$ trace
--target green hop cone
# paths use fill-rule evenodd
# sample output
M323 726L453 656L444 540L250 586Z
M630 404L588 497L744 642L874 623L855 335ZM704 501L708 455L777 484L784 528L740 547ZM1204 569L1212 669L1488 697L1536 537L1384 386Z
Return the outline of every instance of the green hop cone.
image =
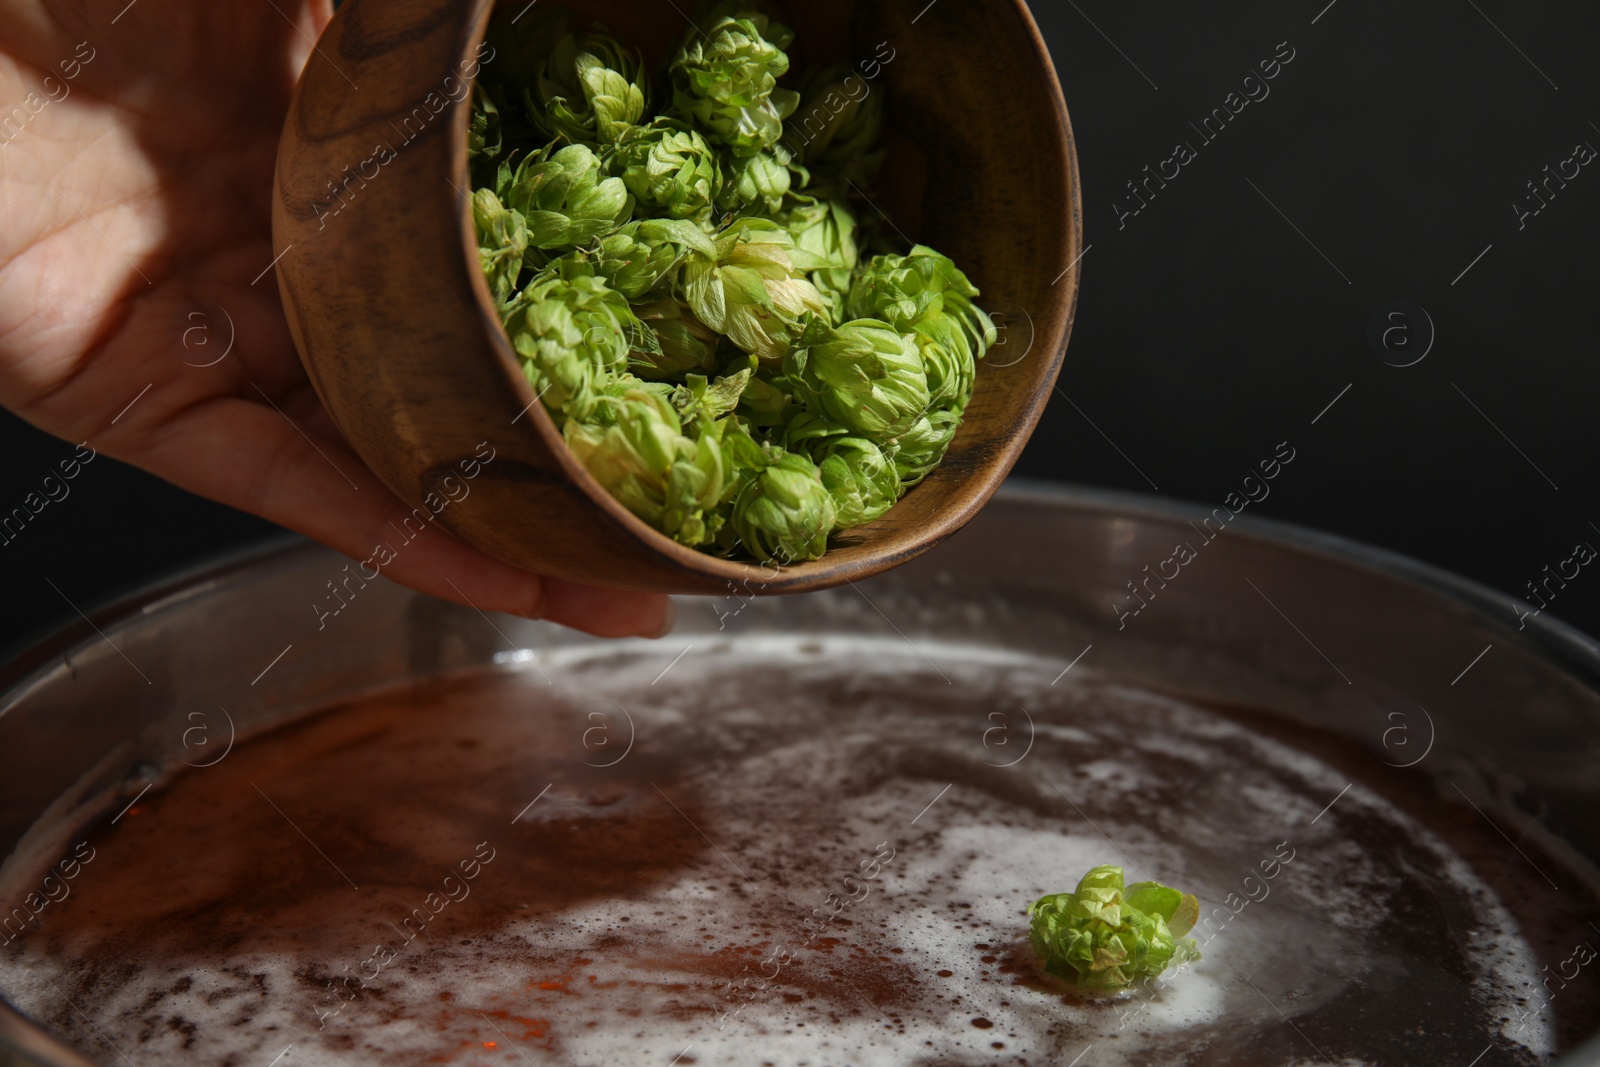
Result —
M825 266L812 271L809 276L827 306L831 320L836 326L845 320L847 298L860 255L857 239L858 223L847 203L841 199L821 199L803 194L791 194L774 220L791 234L798 249L824 262Z
M522 214L528 228L530 248L548 250L577 247L610 233L629 221L634 203L621 179L603 178L599 160L587 145L570 145L552 153L548 149L526 156L514 170L507 162L500 167L497 193L506 206Z
M495 165L499 160L518 158L547 146L551 139L540 127L526 106L537 79L559 42L571 33L571 13L557 5L540 4L521 12L499 4L490 21L483 47L476 58L479 68L474 88L483 91L498 114L500 151L492 156L487 155L472 159L471 175L475 187L496 187Z
M631 393L646 394L666 403L672 403L675 393L679 387L668 382L650 381L638 377L631 373L623 372L601 382L594 393L595 403L589 408L588 419L595 419L595 406L626 398ZM687 429L683 432L694 437L693 432Z
M875 520L892 507L901 493L896 469L877 444L864 438L852 436L832 440L816 455L824 484L834 501L838 513L836 529L843 530Z
M473 216L478 239L480 264L494 298L497 307L503 307L511 297L523 268L529 237L525 223L520 213L507 209L493 191L479 188L473 195Z
M609 173L620 177L645 212L676 219L689 219L708 225L724 181L716 152L699 132L671 118L658 118L647 124L630 128L619 139L608 155Z
M845 66L830 66L810 69L797 86L801 100L790 118L783 145L822 180L841 185L871 186L886 154L879 145L885 125L884 94L875 90L871 82Z
M552 139L565 139L574 143L610 144L644 115L650 83L638 51L624 46L597 25L590 33L567 33L561 36L540 68L535 84L527 91L526 106L537 127Z
M754 215L771 216L780 209L793 184L794 177L791 167L779 161L779 157L770 150L747 156L731 156L725 168L727 180L716 205L727 215L739 216Z
M593 259L596 271L610 287L632 300L640 299L663 282L692 249L706 255L715 255L714 243L695 224L680 220L653 219L632 222L601 239Z
M792 41L794 33L765 14L754 11L724 16L692 29L669 65L674 114L692 123L708 137L742 155L752 155L775 144L783 135L783 123L800 101L797 93L777 87L777 80L789 70L789 60L784 50Z
M750 379L742 395L738 413L750 425L760 428L783 427L797 410L790 394L779 384L771 379L771 372L760 372Z
M911 335L898 332L895 327L875 319L858 319L835 328L821 318L814 318L784 360L784 372L797 398L807 407L876 442L886 442L911 429L929 410L930 396L921 354Z
M895 465L878 444L851 432L847 427L810 413L804 413L792 420L786 429L785 444L789 449L804 452L819 466L823 482L834 502L837 511L835 530L844 530L876 519L889 509L901 496L900 480Z
M970 398L975 379L976 367L969 346L956 339L947 344L932 340L920 330L914 335L921 353L933 402L958 413L963 412Z
M593 257L595 269L611 288L633 301L653 289L681 260L684 252L667 241L648 239L640 235L640 226L649 224L636 221L601 239Z
M759 559L783 564L819 558L826 550L827 537L836 526L837 512L833 499L822 480L821 470L808 458L800 453L782 452L770 457L756 470L745 472L746 478L734 500L730 526L742 545Z
M1183 937L1199 917L1196 897L1150 881L1125 887L1122 867L1099 866L1086 873L1074 892L1048 895L1029 905L1031 939L1047 970L1085 990L1109 992L1160 974L1169 967L1200 958L1194 940Z
M571 12L558 5L543 4L517 10L508 5L499 5L492 15L485 39L488 50L482 57L478 83L498 92L497 100L522 102L537 72L545 66L559 43L570 34ZM523 110L519 102L515 110Z
M685 422L701 426L716 422L736 409L752 375L750 368L744 368L736 373L711 380L700 374L686 374L684 385L676 386L671 395L673 406Z
M716 367L719 336L697 319L689 308L676 298L668 295L633 306L633 311L640 324L641 335L635 338L630 363L633 372L647 378L666 378L692 371L710 371Z
M502 150L503 132L500 110L485 87L480 84L474 86L469 116L468 137L468 161L497 158Z
M639 326L625 299L592 274L592 266L580 259L563 259L535 278L504 310L504 325L514 349L521 358L529 385L551 413L568 417L583 416L610 380L625 371L629 356L629 339Z
M717 435L705 432L695 439L685 434L677 413L665 398L644 388L627 388L618 395L599 398L588 417L570 419L563 430L568 448L600 484L635 515L673 539L690 547L710 542L723 522L716 511L726 488L727 469Z
M820 316L827 312L823 299L804 273L819 266L819 261L795 247L793 238L780 225L764 219L742 219L716 238L715 259L692 251L685 263L681 277L682 295L699 320L769 366L780 364L802 328L800 318L809 312Z
M991 320L971 299L980 294L953 262L928 247L918 245L907 256L879 255L868 263L851 288L846 307L850 316L880 318L900 330L917 334L920 344L936 346L928 355L930 386L938 402L963 409L971 392L976 363L996 340L997 332Z
M893 440L892 457L903 491L917 485L942 462L961 422L961 413L947 408L933 408L917 419L908 430Z

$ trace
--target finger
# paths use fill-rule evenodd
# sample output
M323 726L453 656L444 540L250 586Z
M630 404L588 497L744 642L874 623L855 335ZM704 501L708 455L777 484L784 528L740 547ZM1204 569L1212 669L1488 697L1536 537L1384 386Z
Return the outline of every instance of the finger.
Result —
M333 16L333 0L307 0L306 9L318 36Z
M664 636L675 623L676 613L668 597L632 591L598 587L545 576L541 583L542 602L538 615L529 614L604 637L645 636ZM344 442L326 409L310 388L303 387L289 391L280 405L284 414L315 440L331 439L344 448ZM403 520L400 525L405 532L410 533L414 522Z
M295 22L296 30L305 46L303 51L298 41L292 44L291 67L294 78L297 82L301 72L315 50L315 44L334 15L332 0L305 0L300 11L300 19Z
M420 592L480 610L551 620L599 636L657 636L670 611L665 597L656 594L601 590L547 580L476 551L437 526L436 515L425 508L407 509L340 440L320 435L289 415L284 402L275 407L263 397L262 404L234 398L215 398L166 416L155 403L143 412L153 428L142 434L108 438L105 451L198 494L260 516L329 545L359 563L362 574L378 573Z
M664 596L588 586L555 578L545 578L543 585L545 618L599 636L608 637L639 636L662 637L671 631L676 621L676 611L671 600Z

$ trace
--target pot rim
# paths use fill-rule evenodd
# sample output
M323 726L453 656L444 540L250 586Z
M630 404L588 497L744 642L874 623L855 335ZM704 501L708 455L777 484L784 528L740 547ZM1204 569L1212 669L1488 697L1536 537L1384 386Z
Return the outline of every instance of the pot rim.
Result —
M0 650L0 715L4 715L9 697L38 671L122 620L146 613L165 600L192 596L225 583L232 575L296 553L332 550L296 534L286 533L170 571L136 591L107 598L82 618ZM1397 578L1459 602L1491 622L1503 622L1503 611L1519 615L1532 604L1409 555L1286 520L1241 514L1229 526L1243 538L1294 549L1335 562L1351 564ZM1204 505L1178 497L1013 476L995 494L996 501L1144 517L1164 521L1184 521L1207 511ZM1600 696L1600 640L1543 611L1529 617L1523 635L1560 666Z

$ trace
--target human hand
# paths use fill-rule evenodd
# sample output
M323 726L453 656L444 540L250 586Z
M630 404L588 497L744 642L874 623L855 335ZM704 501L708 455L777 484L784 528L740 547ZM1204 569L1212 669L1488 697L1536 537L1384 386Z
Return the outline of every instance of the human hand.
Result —
M0 243L0 403L45 431L131 463L188 490L277 522L361 561L409 511L352 452L321 405L297 359L273 277L270 202L276 148L295 82L332 10L328 0L0 0ZM479 608L548 619L602 636L656 635L670 625L670 603L661 595L600 589L531 574L484 555L431 526L382 570L386 576L422 592Z

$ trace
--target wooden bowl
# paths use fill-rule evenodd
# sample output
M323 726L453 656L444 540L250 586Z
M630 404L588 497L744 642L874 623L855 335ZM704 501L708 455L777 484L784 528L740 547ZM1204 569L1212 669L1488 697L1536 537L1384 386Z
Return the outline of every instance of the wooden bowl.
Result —
M465 156L466 93L494 0L347 0L305 68L284 130L275 175L274 236L282 301L310 379L349 444L396 494L477 549L531 571L594 584L680 593L725 594L732 585L772 594L820 588L870 576L924 552L967 523L1003 480L1038 420L1060 368L1076 303L1082 215L1069 118L1045 47L1022 0L809 0L785 12L797 35L794 65L846 62L889 96L891 149L877 203L909 239L926 242L952 258L980 286L982 307L998 315L1004 340L980 366L973 398L943 465L877 521L840 535L822 560L780 567L725 560L675 543L626 511L574 460L520 371L477 265ZM585 4L655 64L680 42L689 0Z

